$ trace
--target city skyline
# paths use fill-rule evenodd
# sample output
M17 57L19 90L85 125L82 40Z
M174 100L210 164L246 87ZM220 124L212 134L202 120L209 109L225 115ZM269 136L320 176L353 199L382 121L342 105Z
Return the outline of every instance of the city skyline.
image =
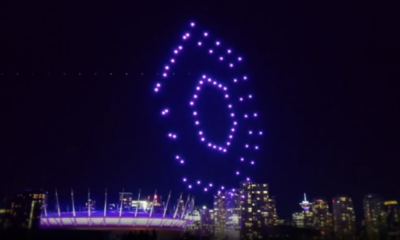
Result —
M5 86L2 90L4 116L1 121L3 142L1 156L4 162L0 176L0 194L19 189L68 189L72 187L83 193L91 186L102 192L105 187L118 191L122 187L131 192L141 189L157 189L161 192L180 192L182 177L170 160L174 156L165 136L151 92L165 57L176 44L175 36L181 36L183 26L192 20L199 23L243 54L262 118L263 135L261 156L254 177L255 181L269 184L272 195L276 196L278 213L287 216L300 209L299 204L305 191L309 201L320 198L327 199L331 206L331 198L344 194L350 196L355 204L356 215L363 215L361 203L365 195L373 193L388 199L400 199L400 191L396 189L398 161L400 157L396 86L393 82L395 69L391 60L395 46L391 32L374 28L365 4L357 13L347 7L349 13L339 7L328 8L322 17L318 7L298 4L289 8L278 4L257 3L245 5L232 4L229 12L221 4L211 8L201 5L196 8L183 4L184 11L170 7L129 5L125 10L120 7L104 8L108 14L98 14L87 20L85 13L91 6L82 5L80 9L67 7L37 15L22 11L25 20L8 23L1 46L0 80ZM192 146L191 153L197 166L210 162L206 173L216 175L233 186L239 179L219 173L229 161L218 162L218 158L203 152L203 146ZM193 69L177 71L175 77L183 79L188 77L198 80ZM212 203L212 193L200 197L194 192L199 201ZM64 11L76 11L76 19L71 19ZM147 9L151 14L139 13L141 8ZM221 124L211 126L218 131Z

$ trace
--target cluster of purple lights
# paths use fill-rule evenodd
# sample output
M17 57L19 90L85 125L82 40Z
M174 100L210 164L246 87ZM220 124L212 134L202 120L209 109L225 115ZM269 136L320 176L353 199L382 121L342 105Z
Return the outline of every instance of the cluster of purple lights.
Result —
M258 115L255 111L254 113L236 114L233 107L233 102L235 102L231 96L226 85L204 74L199 80L192 98L189 102L189 106L193 109L191 114L194 118L194 125L197 129L197 134L201 143L205 144L208 148L222 153L226 153L231 145L234 138L234 134L237 132L238 122L242 117L246 119L252 117L257 119ZM206 137L206 132L202 129L202 125L200 120L201 114L197 108L196 110L196 103L199 99L201 91L206 87L213 87L221 91L227 103L227 107L229 111L229 116L232 121L225 143L219 144L215 143ZM225 54L216 54L221 52L221 41L216 41L210 44L214 47L207 50L210 55L218 55L217 58L223 64L229 68L234 68L236 64L242 62L243 58L240 56L233 56L233 52L230 48L226 50ZM184 49L184 45L180 45L173 50L173 57L169 60L169 64L164 66L163 78L167 78L169 75L168 73L176 62L176 58L181 54ZM203 184L201 180L195 180L194 184L189 182L189 179L185 177L182 180L190 190L195 186L202 186L205 193L215 186L211 183ZM209 45L209 32L204 32L196 42L196 46L203 48ZM242 76L232 79L233 83L237 83L248 80L248 76ZM187 43L192 36L191 33L187 32L182 36L183 44ZM248 150L250 149L259 150L259 145L250 146L250 144L244 143L244 149ZM245 97L240 97L238 102L244 102L242 101L253 99L253 95L249 94ZM181 164L185 164L185 161L180 156L176 155L174 159ZM162 83L157 83L153 91L157 93L161 90ZM251 165L255 164L255 160L246 161L242 156L239 162L247 162ZM173 133L168 133L168 138L175 140L177 138L177 134ZM165 109L160 113L164 116L169 115L169 109ZM257 135L257 131L248 130L248 135ZM241 175L240 171L236 170L234 175L238 176ZM195 28L195 23L190 23L191 28ZM263 131L258 131L258 135L263 135ZM245 177L246 181L250 181L250 177ZM224 185L219 188L224 191Z

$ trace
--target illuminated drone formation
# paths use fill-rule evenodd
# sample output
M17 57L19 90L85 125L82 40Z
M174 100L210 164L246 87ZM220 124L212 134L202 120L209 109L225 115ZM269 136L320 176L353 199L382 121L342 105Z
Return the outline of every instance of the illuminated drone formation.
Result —
M253 100L254 96L248 93L240 96L234 96L230 89L237 88L241 89L240 84L245 84L249 78L245 75L240 75L227 79L215 79L206 73L197 77L197 83L194 87L194 92L191 99L188 99L188 110L193 117L193 124L197 130L192 133L197 135L201 144L210 150L215 151L221 154L226 154L229 150L234 140L239 140L239 138L235 139L235 134L240 126L240 122L254 120L258 118L258 113L253 111L235 111L234 105L244 104L241 102ZM170 77L170 73L174 66L178 61L179 56L183 54L185 46L196 44L198 48L203 48L205 53L217 64L221 64L221 68L225 71L232 71L235 66L240 64L244 60L241 56L234 54L231 49L224 49L221 42L217 40L213 41L208 32L202 32L200 36L193 21L190 25L191 31L189 31L182 36L182 43L175 48L169 61L163 68L162 77L164 81ZM197 108L197 102L200 98L200 94L205 87L211 87L221 92L224 96L229 113L231 127L227 128L227 133L225 142L216 143L212 139L208 138L206 129L203 129L200 118L201 110ZM184 176L181 181L186 185L188 189L197 188L202 188L203 192L207 192L213 188L224 190L224 186L214 186L209 179L192 179L188 176ZM259 139L263 134L262 130L252 129L246 129L248 138L254 139ZM255 151L259 150L258 144L251 144L247 142L243 142L242 152ZM242 164L255 165L255 160L244 155L237 157L237 161ZM167 132L166 134L169 139L175 141L184 140L179 138L179 131L175 130L174 132ZM190 164L190 159L184 160L184 156L175 155L174 160L179 164ZM243 177L243 180L250 181L249 176L243 176L239 168L232 173L236 176ZM162 117L167 117L174 112L169 109L165 108L161 110ZM163 84L160 82L155 84L154 92L159 93L162 89Z

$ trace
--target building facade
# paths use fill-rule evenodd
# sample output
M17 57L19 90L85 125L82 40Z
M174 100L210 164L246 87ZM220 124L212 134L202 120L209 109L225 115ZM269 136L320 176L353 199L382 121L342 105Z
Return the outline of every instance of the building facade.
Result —
M334 230L335 237L338 239L352 239L355 234L355 216L353 202L351 198L346 196L340 196L333 198L332 203L333 212Z
M383 205L384 219L384 220L386 231L388 235L388 239L399 239L400 237L400 214L398 202L394 200L390 200L392 201L385 201Z
M383 199L377 195L369 194L364 197L363 202L364 218L366 234L367 238L371 240L380 239L384 233L384 224Z
M333 230L333 225L332 216L329 210L329 207L328 202L322 199L317 199L313 201L312 209L314 221L313 222L313 226L315 229L320 231L322 237L323 236L327 236L331 234Z
M237 189L231 189L233 190L220 192L214 196L214 209L215 231L215 237L218 239L226 239L224 238L233 239L237 239L240 237L241 211L240 191Z
M277 222L276 203L275 199L269 196L268 183L261 184L250 182L242 182L240 191L241 205L241 218L242 222L241 233L241 239L258 239L262 237L262 233L266 228L276 226Z

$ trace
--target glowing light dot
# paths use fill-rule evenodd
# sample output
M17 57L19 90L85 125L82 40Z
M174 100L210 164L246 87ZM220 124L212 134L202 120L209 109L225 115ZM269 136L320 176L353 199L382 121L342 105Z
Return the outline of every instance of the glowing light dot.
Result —
M206 75L203 75L202 78L205 79L206 77Z
M247 144L244 146L247 148L250 146Z
M244 75L243 80L247 80L247 77L245 76Z
M168 70L169 70L169 66L165 66L165 69Z
M155 88L154 91L157 92L160 90L157 88Z
M217 40L216 45L219 46L220 44L219 40L218 42Z
M219 84L218 87L221 88L222 86L222 84Z
M235 125L237 125L237 122L232 123Z
M249 131L250 136L252 133L252 131Z
M246 114L243 116L246 118L249 116Z
M222 61L223 59L223 57L220 57L219 60Z
M203 84L203 81L199 81L199 84Z
M163 77L167 77L167 74L165 73L163 73Z
M190 105L193 106L194 104L194 102L190 102Z
M240 174L239 171L236 171L236 175L239 175Z
M188 185L188 188L191 189L192 187L192 185Z
M201 138L201 141L205 141L205 138Z
M246 178L247 181L250 181L250 178Z
M197 112L193 112L193 115L196 116L197 114Z
M211 147L213 145L210 143L208 143L208 146Z
M229 138L232 139L234 137L231 135L229 135Z
M196 87L196 91L197 89L199 92L200 88L201 87Z
M188 33L184 34L187 36L185 37L190 37L190 34Z
M188 180L185 178L183 178L183 182L186 182Z
M223 191L225 189L223 185L221 188Z
M244 158L242 158L239 160L243 162L244 160Z
M236 83L237 81L237 79L232 80Z
M201 131L199 131L199 135L202 135L204 133Z
M226 93L225 98L229 98L229 94L228 96Z
M251 161L251 165L254 165L254 161Z
M227 152L227 150L225 149L223 149L223 152Z
M257 146L255 146L255 148L257 151L259 147Z
M202 42L198 42L198 46L201 46L202 44Z
M208 82L211 82L213 80L210 78L208 78Z
M228 65L232 68L233 66L232 62L231 64Z
M213 52L212 48L211 50L210 48L209 53L212 54Z
M205 31L204 36L207 37L208 35L207 31L206 33Z
M204 188L204 191L207 192L209 190L206 188Z
M262 135L264 133L261 131L260 130L259 135Z
M220 150L222 150L222 147L217 148Z
M197 95L192 96L195 98L197 98Z
M184 48L181 46L179 46L178 49L181 50Z
M182 37L185 41L187 37L185 36Z
M197 181L197 184L200 185L202 183L199 181Z
M215 85L217 85L217 82L215 81L212 83Z
M199 125L199 121L196 121L195 124L198 125Z
M243 101L243 98L238 99L241 101Z
M229 50L228 48L227 53L230 54L231 52L230 48Z
M211 183L210 182L209 187L213 187L213 184Z
M157 87L161 87L161 84L159 83L156 84Z
M250 95L247 97L251 99L252 97L252 95Z
M184 160L181 160L180 163L183 164L184 164Z
M178 50L174 50L174 53L177 54L178 52Z
M225 143L229 146L230 144L230 142Z
M192 26L190 27L194 27L195 25L196 24L192 22L190 25Z
M171 59L171 63L175 63L175 60L173 59Z
M215 144L213 147L215 150L217 148Z
M259 115L256 113L254 113L253 116L256 117Z
M170 137L172 137L172 134L170 133L167 135Z
M235 129L233 128L230 130L233 132L235 132Z
M174 158L179 159L180 157L178 155Z
M172 138L176 139L178 137L175 135L173 135Z
M225 87L222 89L225 91L228 89Z
M242 58L240 57L238 57L238 61L242 61Z
M228 108L232 108L232 105L228 105Z

